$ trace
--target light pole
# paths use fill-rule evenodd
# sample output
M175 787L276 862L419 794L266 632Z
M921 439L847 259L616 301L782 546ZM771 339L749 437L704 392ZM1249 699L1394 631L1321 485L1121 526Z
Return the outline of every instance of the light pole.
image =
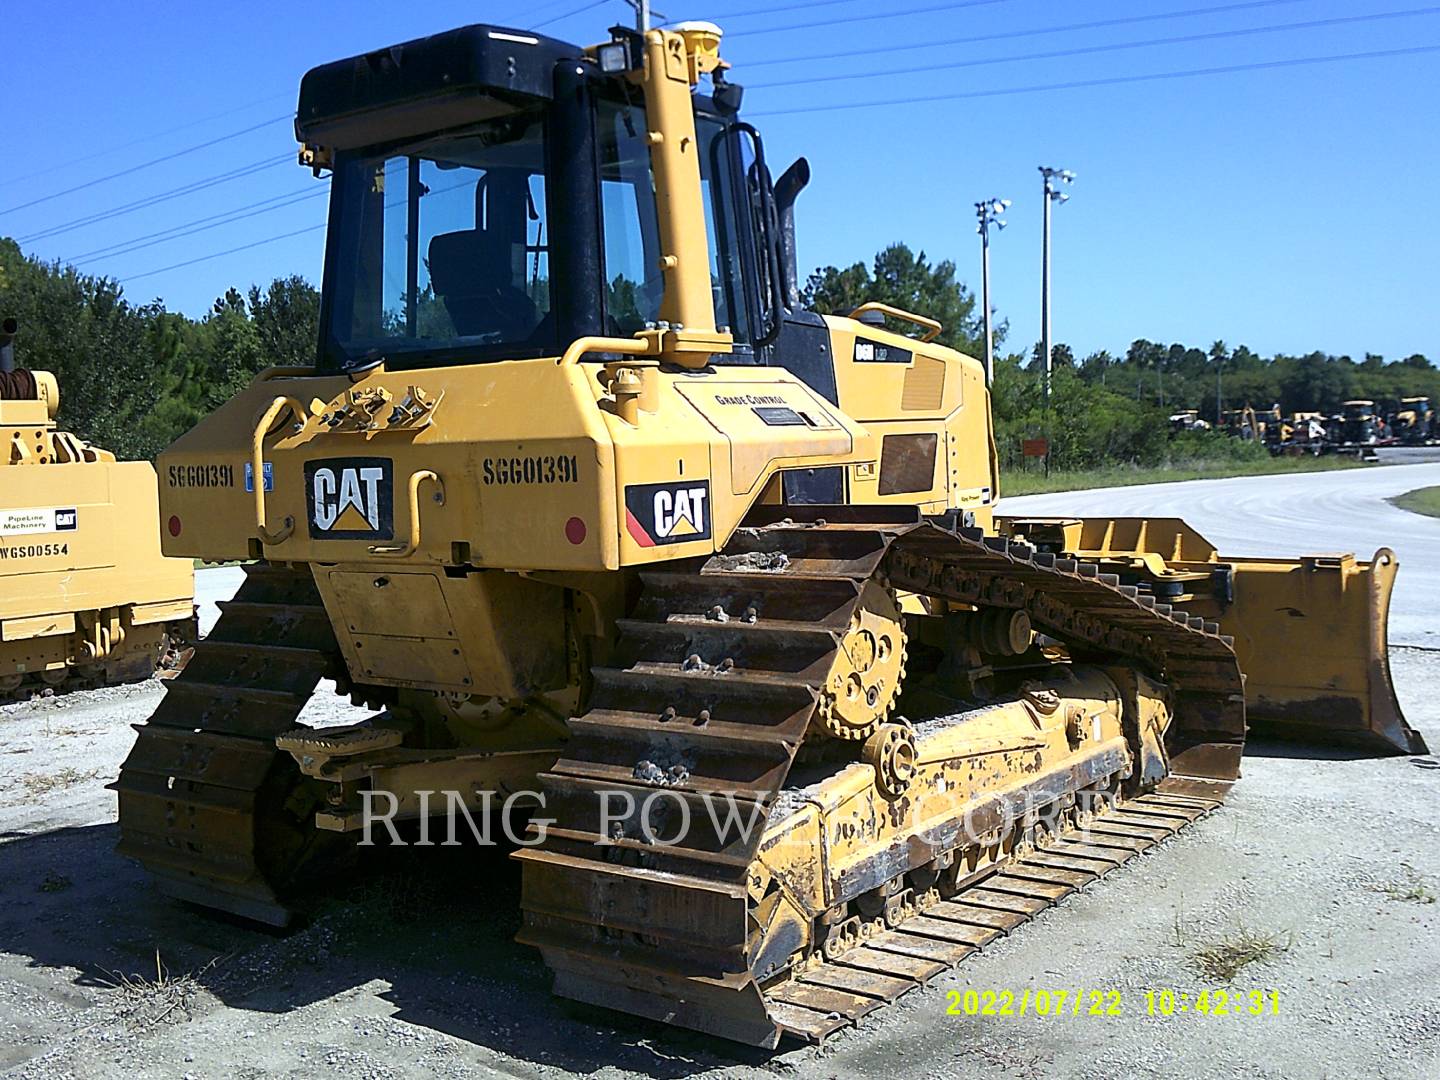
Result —
M982 241L982 298L985 342L984 373L986 385L992 385L994 374L992 316L989 295L989 225L994 224L999 231L1007 225L1000 215L1012 205L1010 200L997 198L975 204L978 222L977 229Z
M1070 197L1056 187L1056 180L1067 185L1073 182L1075 175L1072 171L1040 166L1043 179L1043 236L1042 259L1042 340L1043 362L1043 399L1048 431L1048 417L1051 400L1051 369L1050 257L1051 203L1063 203Z

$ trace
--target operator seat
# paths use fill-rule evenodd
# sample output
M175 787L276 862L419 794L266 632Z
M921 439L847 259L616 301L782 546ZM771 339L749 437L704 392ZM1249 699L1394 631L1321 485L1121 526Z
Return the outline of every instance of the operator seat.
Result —
M525 267L528 177L518 170L491 170L476 182L476 228L434 235L430 242L427 261L432 289L444 304L458 336L493 337L503 341L522 341L529 337L539 322L538 308L523 288Z

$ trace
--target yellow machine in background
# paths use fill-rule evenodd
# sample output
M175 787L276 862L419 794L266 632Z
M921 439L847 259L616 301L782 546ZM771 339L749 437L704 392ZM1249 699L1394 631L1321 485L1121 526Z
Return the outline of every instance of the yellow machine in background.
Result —
M189 646L195 635L192 561L161 556L155 472L148 462L116 462L115 456L55 427L60 392L51 372L16 369L12 358L16 321L8 318L0 332L0 531L0 698L144 679Z
M1406 397L1401 399L1399 409L1390 417L1390 435L1404 445L1428 445L1440 439L1440 427L1437 423L1435 411L1428 397Z
M297 123L306 166L333 174L319 353L314 369L269 370L165 452L159 464L166 553L258 561L140 735L118 781L122 851L143 860L170 895L282 925L298 889L325 876L328 854L358 839L378 801L389 823L516 800L537 810L523 860L523 939L543 952L559 994L767 1047L786 1033L815 1040L864 1016L1214 808L1237 776L1250 712L1301 736L1360 741L1387 752L1419 750L1384 677L1385 611L1395 560L1224 558L1178 521L1038 522L997 519L998 472L985 370L941 343L933 320L872 303L840 316L806 312L798 300L793 205L810 172L802 159L773 180L709 23L614 37L588 50L518 30L476 25L319 67L303 79ZM321 677L382 712L355 726L312 730L297 719Z

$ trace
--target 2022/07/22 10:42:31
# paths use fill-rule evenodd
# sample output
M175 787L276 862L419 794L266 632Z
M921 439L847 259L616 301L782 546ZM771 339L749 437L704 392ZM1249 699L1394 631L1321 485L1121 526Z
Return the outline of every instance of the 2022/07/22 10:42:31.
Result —
M1064 989L984 990L972 989L947 991L947 1015L980 1016L1091 1016L1114 1017L1125 1015L1123 994L1117 989ZM1188 1013L1206 1016L1262 1016L1279 1014L1279 991L1272 989L1237 990L1232 988L1209 988L1194 992L1162 988L1142 990L1146 1016L1168 1017Z

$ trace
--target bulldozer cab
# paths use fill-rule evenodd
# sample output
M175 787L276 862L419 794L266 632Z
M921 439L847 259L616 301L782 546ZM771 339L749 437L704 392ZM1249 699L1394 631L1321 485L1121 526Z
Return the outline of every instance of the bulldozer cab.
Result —
M748 359L776 322L775 282L773 197L757 134L734 118L739 95L715 68L714 93L691 92L690 71L679 72L695 143L686 150L698 162L704 236L686 236L683 248L671 234L692 224L668 202L676 186L656 174L654 145L664 137L686 142L688 133L652 117L660 97L638 84L645 40L621 29L604 50L608 65L589 62L584 50L539 36L476 25L311 71L302 85L298 127L310 160L331 163L333 186L323 292L321 370L355 372L383 362L390 369L556 356L586 336L627 337L660 327L727 336L737 360ZM707 265L676 265L692 251L708 251ZM368 93L355 95L356 80L365 80Z

